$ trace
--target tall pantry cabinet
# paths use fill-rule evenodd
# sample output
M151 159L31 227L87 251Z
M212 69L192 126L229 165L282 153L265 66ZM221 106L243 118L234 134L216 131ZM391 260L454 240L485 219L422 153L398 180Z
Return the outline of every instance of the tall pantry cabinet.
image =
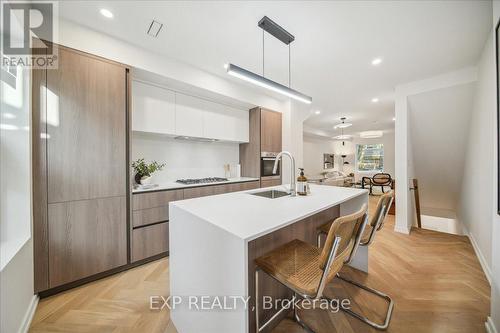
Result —
M32 146L34 241L35 292L47 290L89 277L128 264L128 207L129 203L128 178L128 70L124 65L57 45L58 51L58 69L32 69Z

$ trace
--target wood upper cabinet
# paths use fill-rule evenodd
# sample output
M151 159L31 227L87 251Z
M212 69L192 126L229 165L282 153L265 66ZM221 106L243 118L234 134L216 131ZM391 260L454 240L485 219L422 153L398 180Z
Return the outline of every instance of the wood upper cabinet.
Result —
M132 130L137 131L166 134L175 134L175 92L166 89L136 81L132 81L132 88L133 93L132 100Z
M282 114L278 112L261 109L260 126L261 124L261 152L281 152L282 148Z
M58 69L47 70L47 131L48 181L48 202L52 203L103 197L122 196L126 195L126 180L127 176L126 159L126 69L120 65L64 48L59 48Z

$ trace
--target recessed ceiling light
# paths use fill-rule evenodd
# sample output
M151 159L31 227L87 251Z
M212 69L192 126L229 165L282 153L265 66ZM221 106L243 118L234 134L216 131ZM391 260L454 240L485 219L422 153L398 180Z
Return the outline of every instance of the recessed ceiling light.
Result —
M394 117L391 119L394 121L397 119Z
M314 114L318 115L322 112L319 110L318 110L314 112L316 113Z
M378 58L373 59L371 63L372 63L372 65L376 66L382 63L382 58L378 57Z
M379 101L379 99L377 98L372 98L371 101L373 103L378 103Z
M228 69L229 65L230 64L226 63L223 65L226 70Z
M110 10L106 9L104 9L104 8L100 10L101 15L102 15L107 18L113 18L114 15L113 14Z

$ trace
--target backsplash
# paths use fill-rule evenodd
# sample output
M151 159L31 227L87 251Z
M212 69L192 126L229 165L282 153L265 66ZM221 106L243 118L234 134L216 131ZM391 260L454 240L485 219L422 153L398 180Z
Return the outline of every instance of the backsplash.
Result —
M183 178L224 177L224 164L229 164L234 165L239 163L239 143L217 142L199 142L179 140L167 137L134 132L132 135L132 148L131 159L136 160L143 157L147 162L154 160L167 165L162 170L155 173L152 180L153 183L161 183L174 181Z

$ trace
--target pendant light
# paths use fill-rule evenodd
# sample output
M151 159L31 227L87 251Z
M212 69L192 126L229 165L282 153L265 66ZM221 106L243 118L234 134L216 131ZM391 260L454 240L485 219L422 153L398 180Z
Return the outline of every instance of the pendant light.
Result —
M227 64L227 71L228 74L254 84L281 94L307 104L312 104L312 97L306 95L291 88L291 55L290 44L294 41L295 37L279 25L266 16L265 16L258 22L258 26L262 29L262 59L262 75L260 75L233 64ZM288 64L289 73L288 74L288 86L283 85L275 81L269 79L265 77L264 69L265 69L264 62L265 56L264 33L267 32L288 46L289 55Z
M352 126L352 123L347 123L344 121L348 118L344 117L342 117L341 119L340 117L341 123L334 126L334 129L339 129L341 130L341 134L333 138L337 140L342 140L342 145L345 146L345 141L348 140L352 139L352 136L350 135L344 135L344 128L346 128Z

